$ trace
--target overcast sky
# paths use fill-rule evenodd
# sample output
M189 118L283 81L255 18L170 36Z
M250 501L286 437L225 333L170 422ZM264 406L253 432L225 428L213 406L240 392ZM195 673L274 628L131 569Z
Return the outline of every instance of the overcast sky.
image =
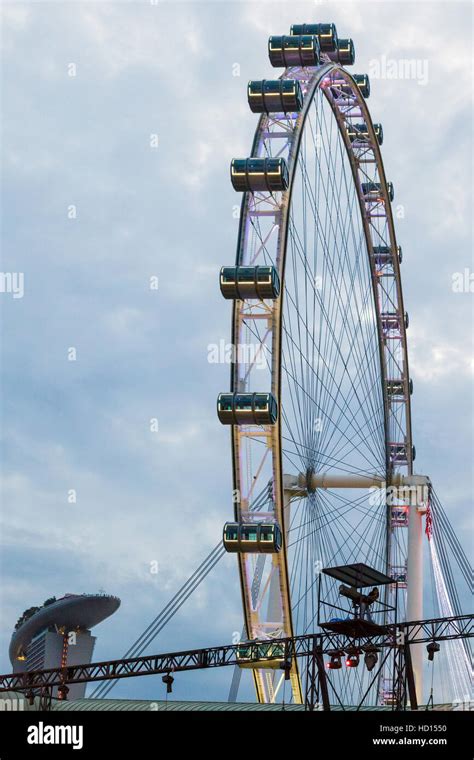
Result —
M13 627L22 610L52 595L108 590L123 600L118 614L97 628L96 660L120 656L220 539L223 522L232 515L229 431L218 423L215 412L216 393L229 387L228 365L208 364L208 344L230 339L230 306L220 295L217 276L220 265L234 262L238 222L232 213L238 199L229 182L229 159L249 154L256 118L246 106L247 79L276 77L267 57L267 36L288 32L292 22L335 21L340 36L352 36L356 46L356 73L383 71L387 61L416 60L415 77L392 79L372 75L369 108L384 130L383 156L388 179L394 183L397 234L404 253L402 272L405 304L410 316L409 353L414 389L412 408L417 472L429 475L466 549L470 543L473 445L472 418L472 292L453 292L453 274L472 268L471 3L421 2L161 2L3 2L2 52L2 272L24 273L24 297L0 292L2 351L2 475L0 671L9 673L8 645ZM228 642L243 625L236 559L226 556L151 648L155 652ZM230 673L223 671L178 677L173 696L177 699L226 699ZM164 688L158 678L119 683L113 696L163 698ZM241 698L254 696L247 676ZM158 277L158 290L150 290L150 277ZM158 419L158 433L149 429L153 418Z

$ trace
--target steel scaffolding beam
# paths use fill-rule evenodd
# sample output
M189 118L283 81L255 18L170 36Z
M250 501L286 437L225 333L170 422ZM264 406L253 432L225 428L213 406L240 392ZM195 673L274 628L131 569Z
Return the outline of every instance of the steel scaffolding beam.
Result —
M75 683L111 680L148 675L167 674L187 671L229 666L242 664L242 658L238 656L243 643L216 647L85 664L51 669L0 675L0 692L11 691L22 692L34 696L35 691L43 693L50 688ZM421 644L436 641L474 637L474 615L464 615L448 618L437 618L384 626L382 633L357 638L358 646L370 643L380 648L387 647L398 649L411 643ZM344 649L354 639L337 633L326 632L272 640L279 645L279 653L271 656L265 660L282 660L282 670L296 657L318 657L316 668L321 665L321 656L335 649ZM261 647L268 647L270 640L264 639L245 644L246 652L245 665L262 663ZM314 702L314 691L311 701Z

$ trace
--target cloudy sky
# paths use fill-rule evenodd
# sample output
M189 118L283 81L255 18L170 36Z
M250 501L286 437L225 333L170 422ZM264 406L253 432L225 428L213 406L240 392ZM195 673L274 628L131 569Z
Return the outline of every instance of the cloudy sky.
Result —
M410 315L409 354L414 387L413 422L417 472L429 475L466 549L472 534L470 514L472 487L472 292L453 292L453 274L472 269L471 3L396 2L159 2L4 2L2 10L2 271L24 273L24 295L0 292L2 349L1 354L2 478L0 671L9 673L8 644L16 619L25 608L53 595L107 590L122 599L120 612L97 629L96 659L119 658L219 540L223 523L231 514L231 463L228 430L218 424L214 409L217 392L228 388L228 365L208 364L208 345L230 337L230 307L221 297L216 276L221 265L234 262L238 222L232 213L237 200L227 175L230 157L248 155L256 120L245 102L248 78L275 78L267 57L267 36L287 32L292 22L335 21L340 35L354 37L357 57L355 72L372 71L369 109L384 128L383 154L388 178L394 182L397 232L404 254L402 271L405 302ZM243 625L235 559L226 556L151 647L163 651L228 642ZM174 698L194 698L227 698L230 673L182 676L175 683ZM113 696L163 698L163 685L156 678L118 684ZM384 78L386 60L418 62L414 77ZM240 698L254 696L247 678ZM152 277L158 277L158 290L149 289ZM158 419L158 433L149 429L152 419Z

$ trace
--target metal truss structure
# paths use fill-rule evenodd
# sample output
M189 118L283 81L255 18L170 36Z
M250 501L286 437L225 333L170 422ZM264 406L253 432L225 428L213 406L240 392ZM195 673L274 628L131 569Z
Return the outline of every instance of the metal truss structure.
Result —
M59 689L60 698L67 698L67 684L114 680L149 675L164 675L168 684L171 675L181 672L242 665L241 651L244 645L246 665L268 666L271 661L282 671L285 678L289 679L295 661L305 658L306 686L304 702L308 711L320 704L325 711L331 709L329 688L333 690L335 700L345 709L326 672L323 658L335 650L345 651L355 644L349 636L328 632L280 639L278 652L268 653L267 662L262 664L262 647L268 647L268 639L238 644L94 663L12 674L0 675L0 692L18 692L33 700L36 695L40 697L40 709L49 709L54 687ZM382 667L391 657L396 695L392 709L405 710L409 701L411 709L417 709L410 655L410 645L474 637L474 615L464 615L443 619L431 619L385 626L382 633L357 638L357 647L362 648L368 645L378 647L383 653L380 666L372 678L377 678ZM361 707L365 701L363 696L357 707Z

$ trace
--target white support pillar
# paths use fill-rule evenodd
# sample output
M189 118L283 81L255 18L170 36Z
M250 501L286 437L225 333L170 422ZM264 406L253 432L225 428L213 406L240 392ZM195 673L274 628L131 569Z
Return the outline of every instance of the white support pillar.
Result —
M407 604L406 617L407 621L415 621L423 619L423 515L426 513L429 483L429 479L425 476L407 476L404 480L404 484L412 487L409 508L407 567ZM411 655L418 705L423 702L423 661L424 649L422 644L411 646Z
M415 621L423 619L423 526L422 521L423 509L417 504L411 504L409 512L407 564L407 606L406 617L408 621ZM411 656L418 704L422 704L423 690L423 645L416 645L411 647Z

